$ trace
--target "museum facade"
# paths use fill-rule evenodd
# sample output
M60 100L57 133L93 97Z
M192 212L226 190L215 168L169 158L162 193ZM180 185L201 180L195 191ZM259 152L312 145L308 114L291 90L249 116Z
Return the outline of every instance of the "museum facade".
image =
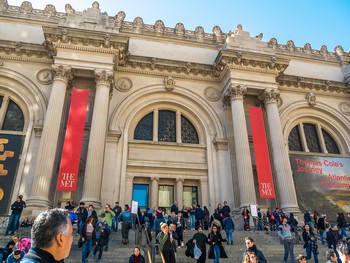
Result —
M349 205L335 199L336 193L350 189L349 153L350 149L350 54L339 45L331 52L323 45L318 51L307 44L297 48L292 40L282 45L274 38L264 43L262 34L253 37L239 25L233 32L224 33L217 25L207 34L200 25L192 31L179 22L174 28L166 27L160 19L153 25L144 24L143 19L137 16L132 22L126 21L123 10L113 17L102 11L96 1L84 11L77 11L67 3L64 13L57 12L53 5L47 5L44 10L33 9L31 2L24 1L20 7L8 5L7 0L0 0L0 139L2 155L0 167L0 202L2 213L8 213L11 204L20 193L27 202L27 211L34 214L48 207L64 205L67 200L76 204L80 201L100 207L106 203L138 201L141 207L170 207L176 199L180 206L195 204L205 205L212 211L219 202L227 201L233 209L253 204L263 207L281 207L288 212L297 212L313 205L305 198L306 192L298 192L299 175L311 182L306 189L317 193L309 198L325 198L332 204L346 210ZM82 146L67 148L69 152L78 152L77 172L71 178L76 187L72 190L56 191L63 162L73 161L65 149L68 136L69 119L74 117L73 94L75 89L88 91L82 136L72 143L80 142ZM258 157L252 128L255 121L251 108L260 110L267 152ZM263 198L260 172L270 170L273 198ZM330 176L334 175L339 184L334 185ZM62 185L69 187L70 183L66 180Z

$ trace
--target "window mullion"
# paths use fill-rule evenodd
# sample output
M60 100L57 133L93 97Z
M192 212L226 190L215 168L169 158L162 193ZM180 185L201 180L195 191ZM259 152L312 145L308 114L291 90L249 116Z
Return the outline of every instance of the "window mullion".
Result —
M322 132L322 128L320 124L317 124L317 133L320 143L321 149L323 153L328 153L325 143L324 138Z
M157 109L154 110L153 119L153 141L157 142L158 140L158 122L159 110Z
M302 146L305 152L310 152L308 147L307 144L306 137L304 131L303 123L299 123L298 127L299 129L299 134L300 132Z
M10 99L9 98L6 94L3 99L2 105L0 111L0 125L1 125L0 127L4 126L3 125L8 107Z
M182 143L181 132L181 113L178 109L176 112L176 142L178 143Z

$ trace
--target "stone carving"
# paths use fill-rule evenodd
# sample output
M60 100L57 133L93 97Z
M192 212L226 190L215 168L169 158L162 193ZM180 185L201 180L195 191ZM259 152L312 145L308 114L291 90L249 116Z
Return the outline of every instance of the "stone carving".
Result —
M68 35L68 30L65 28L63 29L62 30L61 40L63 43L67 43L68 42L68 38L67 33Z
M143 28L144 26L144 22L142 18L140 17L136 17L133 22L133 27L139 29Z
M294 41L290 40L288 42L287 40L286 47L289 51L294 51L295 50L295 46Z
M115 76L115 87L118 91L122 92L126 92L129 91L132 87L132 81L128 78L127 77L117 78Z
M184 26L182 23L177 23L175 27L175 30L174 31L176 35L184 35L185 31L185 27Z
M7 10L9 5L8 4L7 0L0 0L0 11L4 11Z
M163 33L165 29L165 26L163 21L161 20L157 20L154 25L154 28L155 32L159 33Z
M64 81L68 83L73 77L72 71L70 66L56 65L52 65L51 71L52 71L53 80L55 80L59 79Z
M339 107L340 111L345 115L350 116L350 104L346 102L341 102L343 103L340 103L338 107Z
M211 101L215 101L219 100L220 96L220 94L218 90L216 88L212 87L207 87L204 92L204 96L209 100Z
M328 54L327 46L326 45L322 45L320 49L320 53L321 55L326 57Z
M104 42L103 46L106 48L109 48L110 46L110 35L109 34L105 34L104 38Z
M196 26L195 33L195 37L198 39L203 39L205 34L204 29L203 27L199 26L197 28Z
M257 39L262 40L263 36L263 33L260 33L256 36L254 37Z
M245 92L246 94L247 88L248 87L241 85L231 85L231 90L230 88L231 95L230 93L231 97L231 100L242 99L243 99Z
M176 83L175 79L170 76L169 76L165 78L164 79L165 89L169 91L172 91L175 87L175 83Z
M223 37L223 33L220 27L218 26L214 26L212 30L214 37L215 38L217 42L221 40Z
M52 83L52 71L49 69L44 69L40 70L37 74L37 78L38 82L42 84L47 85Z
M29 14L27 13L32 13L32 9L33 10L31 2L27 1L26 1L22 2L22 3L20 7L20 13Z
M336 55L339 60L341 61L345 55L346 55L342 46L338 45L334 48L334 50Z
M66 4L65 6L65 10L67 15L70 14L74 14L75 13L75 9L73 9L73 8L70 4Z
M104 70L95 70L95 74L94 72L95 78L95 83L98 85L103 85L109 87L110 87L111 84L113 79L113 72L111 72Z
M271 38L269 42L268 41L268 46L274 49L276 49L278 45L277 39L275 38Z
M54 16L58 13L57 12L54 5L50 4L46 5L46 6L44 10L44 14L50 17L50 16Z
M92 5L92 8L95 9L99 9L99 3L96 1L94 1Z
M123 11L119 11L115 17L115 21L116 25L120 25L121 26L124 21L124 20L126 16L125 12Z
M304 52L307 54L312 54L312 50L311 45L310 43L306 43L303 48Z
M276 89L272 89L268 88L269 89L265 89L265 90L260 97L264 102L266 104L273 103L277 103L279 99L280 95L280 91Z
M316 99L317 99L315 94L311 92L306 95L306 99L309 105L310 106L312 107L316 105Z

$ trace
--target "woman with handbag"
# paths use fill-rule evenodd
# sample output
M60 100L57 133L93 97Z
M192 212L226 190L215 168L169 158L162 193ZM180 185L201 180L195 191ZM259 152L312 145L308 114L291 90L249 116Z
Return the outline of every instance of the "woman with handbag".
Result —
M95 223L95 220L93 216L89 216L87 220L83 225L80 232L80 238L79 242L81 242L82 246L82 263L84 263L88 262L88 258L92 249L92 248L95 244L96 240Z
M216 225L214 225L213 224L211 233L209 233L208 237L208 241L210 245L209 253L208 257L209 259L213 259L213 263L219 263L220 258L227 258L227 255L224 248L222 244L222 242L227 242L227 240L222 238L222 237Z
M314 233L313 232L311 227L307 224L304 226L303 237L304 242L304 247L306 250L306 258L307 260L311 259L311 251L313 254L315 263L318 263L318 253L317 240Z

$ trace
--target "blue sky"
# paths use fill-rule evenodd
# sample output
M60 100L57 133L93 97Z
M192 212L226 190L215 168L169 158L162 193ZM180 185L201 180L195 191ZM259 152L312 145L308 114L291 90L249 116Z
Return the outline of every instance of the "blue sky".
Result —
M263 41L268 41L274 36L280 44L284 44L289 40L293 40L298 47L303 47L305 43L310 43L313 49L319 49L322 45L326 45L329 51L334 51L335 46L341 45L345 51L350 51L350 0L327 0L317 1L313 0L305 1L297 0L293 1L251 0L238 1L234 0L179 0L175 1L155 0L99 0L101 11L106 12L112 17L120 11L124 11L126 15L125 21L133 21L136 16L141 16L146 24L152 24L159 19L163 21L166 27L175 27L176 23L181 22L185 25L185 29L192 30L201 25L207 32L211 33L213 27L217 25L226 33L235 30L237 24L242 24L244 30L249 32L253 36L264 33ZM64 12L65 3L70 3L76 11L81 11L90 7L93 1L61 0L31 0L34 9L42 9L48 4L55 4L56 10ZM7 0L10 5L20 6L23 0Z

